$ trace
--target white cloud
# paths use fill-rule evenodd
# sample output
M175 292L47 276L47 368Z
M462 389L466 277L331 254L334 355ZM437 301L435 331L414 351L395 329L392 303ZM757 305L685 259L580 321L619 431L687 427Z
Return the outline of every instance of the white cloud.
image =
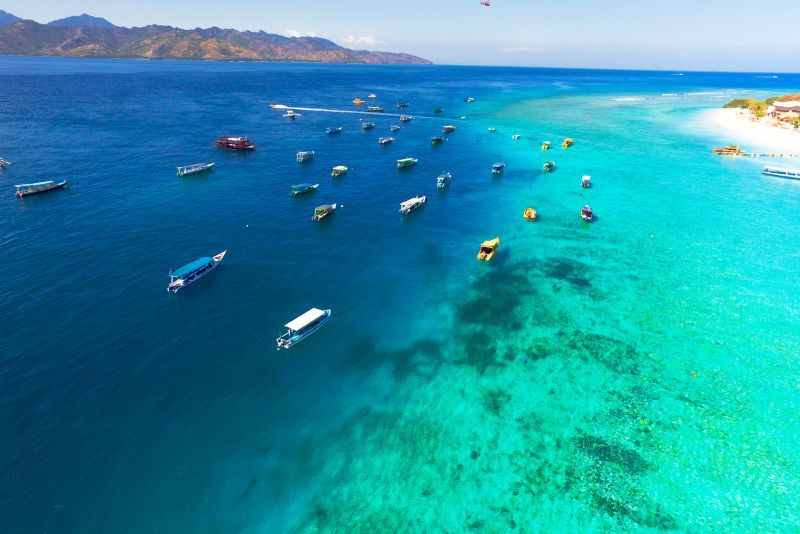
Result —
M381 44L386 44L381 41L377 40L373 35L357 36L349 35L341 39L341 43L349 45L358 45L373 46Z
M314 31L302 31L295 29L290 28L286 28L285 31L286 34L291 37L316 37L317 35Z
M518 47L511 47L502 49L501 52L505 54L540 54L546 51L542 48L535 48L524 46Z

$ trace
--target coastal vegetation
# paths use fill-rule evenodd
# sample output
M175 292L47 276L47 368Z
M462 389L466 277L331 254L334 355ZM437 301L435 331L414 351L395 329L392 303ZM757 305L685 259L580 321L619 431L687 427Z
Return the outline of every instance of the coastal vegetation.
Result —
M751 98L742 98L734 99L725 104L722 108L729 109L741 109L749 111L755 118L760 119L769 116L775 119L781 123L790 124L796 128L800 128L800 107L787 104L792 103L800 102L800 94L791 94L789 95L771 97L764 100L758 100ZM782 103L786 105L781 106Z

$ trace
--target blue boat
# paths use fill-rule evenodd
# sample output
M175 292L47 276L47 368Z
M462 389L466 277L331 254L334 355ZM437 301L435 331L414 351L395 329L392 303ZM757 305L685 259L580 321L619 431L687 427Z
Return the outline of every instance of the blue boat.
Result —
M450 184L452 180L452 174L448 172L444 172L437 177L437 188L443 188Z
M787 169L783 168L766 166L763 170L762 174L776 177L796 180L800 180L800 170Z
M16 190L15 195L20 198L26 196L45 192L66 187L69 183L65 180L61 181L62 182L48 181L15 185Z
M319 186L319 184L315 184L303 183L304 184L292 185L291 188L291 195L295 196L316 190Z
M170 292L175 293L198 280L216 268L226 255L227 251L224 251L212 257L202 257L188 264L173 272L169 272L170 280L167 290Z
M331 317L331 309L322 310L313 308L285 325L288 331L277 339L277 348L289 349L302 341L320 329Z

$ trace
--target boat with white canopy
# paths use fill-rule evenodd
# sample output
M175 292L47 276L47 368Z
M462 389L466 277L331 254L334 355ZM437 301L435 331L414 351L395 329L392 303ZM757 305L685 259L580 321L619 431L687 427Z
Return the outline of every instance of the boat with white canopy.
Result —
M285 333L276 340L278 349L289 349L302 341L320 329L331 317L331 309L322 310L313 308L286 324L287 332Z
M406 214L417 209L426 203L426 196L418 196L405 201L400 204L400 214Z

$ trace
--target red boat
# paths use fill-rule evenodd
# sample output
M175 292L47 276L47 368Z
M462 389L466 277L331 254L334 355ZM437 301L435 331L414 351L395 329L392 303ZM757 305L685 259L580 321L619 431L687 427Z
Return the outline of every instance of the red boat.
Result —
M592 222L593 220L593 212L590 206L589 205L585 205L581 211L581 217L584 221L588 222Z
M218 147L231 150L255 150L255 145L251 143L248 137L244 136L235 137L229 136L221 136L216 142Z

